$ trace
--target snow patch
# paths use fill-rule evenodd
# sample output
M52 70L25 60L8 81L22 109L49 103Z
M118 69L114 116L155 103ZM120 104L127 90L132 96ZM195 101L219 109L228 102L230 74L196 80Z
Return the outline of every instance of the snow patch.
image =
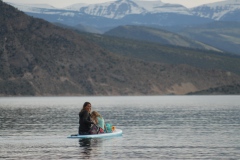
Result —
M239 9L240 9L240 0L228 0L224 1L218 2L202 5L194 8L192 10L194 14L201 17L210 18L217 20L219 20L225 15L231 12L233 12Z

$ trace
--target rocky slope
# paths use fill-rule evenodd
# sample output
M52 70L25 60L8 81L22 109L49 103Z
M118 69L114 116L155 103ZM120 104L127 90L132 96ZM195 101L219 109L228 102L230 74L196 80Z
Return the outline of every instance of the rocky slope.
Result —
M212 88L206 90L190 93L187 94L189 95L227 95L225 94L230 95L240 95L240 85L227 85L229 86L224 86L220 87Z

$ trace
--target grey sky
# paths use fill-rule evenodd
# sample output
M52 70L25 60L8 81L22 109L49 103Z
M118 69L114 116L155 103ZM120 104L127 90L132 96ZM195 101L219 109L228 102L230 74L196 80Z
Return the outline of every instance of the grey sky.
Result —
M42 1L38 0L2 0L5 2L21 3L34 4L48 4L59 8L68 6L74 4L79 3L99 3L113 1L115 0L89 0L86 2L86 0L40 0ZM165 3L181 4L189 8L203 4L211 3L221 1L225 1L223 0L160 0ZM147 1L158 1L156 0L144 0Z

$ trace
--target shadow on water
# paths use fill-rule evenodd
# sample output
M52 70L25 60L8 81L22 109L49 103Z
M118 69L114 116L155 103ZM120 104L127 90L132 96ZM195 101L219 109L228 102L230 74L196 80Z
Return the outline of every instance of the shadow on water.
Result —
M79 144L82 149L83 149L81 153L81 155L85 158L90 158L91 156L91 150L92 152L91 143L92 139L79 139Z
M95 139L87 138L85 139L79 139L79 146L81 149L81 155L82 157L80 158L89 158L95 155L97 155L97 152L101 150L101 146L102 146L103 139L99 139L93 138Z
M80 147L91 147L91 140L93 139L87 138L83 139L79 139L79 143Z

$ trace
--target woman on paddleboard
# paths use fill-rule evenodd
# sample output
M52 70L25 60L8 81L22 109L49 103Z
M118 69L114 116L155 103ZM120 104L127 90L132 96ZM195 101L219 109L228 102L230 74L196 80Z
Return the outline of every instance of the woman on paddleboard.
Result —
M95 124L91 121L90 115L91 111L91 103L87 102L86 101L83 105L83 107L81 111L79 113L79 129L78 134L83 135L85 135L89 134L89 131L91 127L91 124Z

